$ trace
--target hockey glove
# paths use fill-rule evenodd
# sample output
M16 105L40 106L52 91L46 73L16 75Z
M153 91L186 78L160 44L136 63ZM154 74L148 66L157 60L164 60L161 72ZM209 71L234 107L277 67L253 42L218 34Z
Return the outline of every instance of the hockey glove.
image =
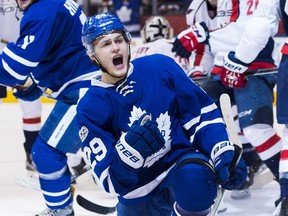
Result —
M25 85L19 85L14 87L13 90L13 94L16 98L21 99L25 101L33 101L39 98L43 93L42 91L31 77L29 76L26 80L24 84Z
M221 142L223 143L218 143L213 149L211 155L212 160L214 164L216 175L218 179L219 182L224 189L230 190L239 188L245 183L247 176L247 168L245 164L243 159L241 158L236 166L235 170L230 170L231 164L233 160L234 152L234 148L233 143L229 142Z
M229 52L224 58L224 66L222 69L220 77L223 85L233 88L240 88L244 87L247 83L247 79L245 75L245 71L247 70L249 65L242 62L235 57L235 52Z
M198 44L203 43L207 43L209 38L209 32L207 27L205 23L201 22L202 23L196 23L190 28L183 31L178 35L173 43L172 53L173 52L174 52L178 55L184 58L189 58L192 52L197 48Z
M150 116L146 113L141 116L139 120L134 121L129 131L123 134L122 135L116 145L116 150L121 160L125 163L131 167L135 169L141 168L144 164L146 158L159 151L165 145L165 141L162 135L159 130L156 122L152 121Z

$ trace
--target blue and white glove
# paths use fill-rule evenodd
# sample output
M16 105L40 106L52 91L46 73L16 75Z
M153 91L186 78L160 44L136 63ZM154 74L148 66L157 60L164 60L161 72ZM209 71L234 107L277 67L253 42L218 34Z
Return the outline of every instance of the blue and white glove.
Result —
M131 167L135 169L141 168L144 164L146 158L159 151L165 145L165 141L163 137L158 128L158 124L154 121L151 120L151 116L146 113L141 116L139 120L134 121L129 131L121 135L121 136L115 147L118 154L121 160L125 163Z
M29 76L26 80L24 84L24 85L19 85L14 87L13 90L13 94L16 98L21 99L25 101L33 101L37 99L43 95L43 91L39 88L38 87L38 86L33 79ZM27 86L24 86L26 85L27 83Z
M189 58L192 52L197 48L198 44L205 43L207 43L209 38L209 32L208 28L204 22L200 22L202 23L196 23L190 28L183 31L178 35L173 43L172 53L173 52L174 52L179 56L183 57L184 58Z
M225 56L224 57L224 63L223 61L224 66L223 68L220 76L222 84L229 87L234 88L240 88L244 87L247 83L247 79L245 73L247 70L249 66L249 64L244 63L239 60L235 57L235 52L230 52Z
M231 170L231 162L233 161L234 155L234 146L232 142L220 142L222 143L217 143L212 150L211 154L211 158L214 164L216 175L220 184L224 189L231 190L239 188L245 183L247 176L247 168L245 163L243 159L241 157L240 159L234 170Z

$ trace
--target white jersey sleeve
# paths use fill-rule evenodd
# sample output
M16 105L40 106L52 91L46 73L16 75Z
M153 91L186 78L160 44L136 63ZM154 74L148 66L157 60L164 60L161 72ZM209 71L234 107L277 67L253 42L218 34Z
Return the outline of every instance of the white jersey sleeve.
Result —
M279 20L280 20L279 0L261 0L258 4L256 9L253 15L247 24L243 34L235 51L236 57L240 60L245 63L251 63L257 56L260 52L266 45L270 37L272 37L277 33L278 29Z
M252 62L267 44L269 37L274 36L278 30L278 24L279 18L277 8L278 0L264 0L258 1L254 0L250 1L244 0L239 1L238 5L232 5L236 1L226 0L218 1L218 8L217 6L218 13L217 20L223 27L213 30L210 34L210 38L209 42L211 46L211 51L215 57L214 64L218 66L223 66L223 56L230 51L235 51L238 59L247 64ZM221 16L221 14L226 14L230 11L232 11L229 19ZM274 58L277 62L277 57Z

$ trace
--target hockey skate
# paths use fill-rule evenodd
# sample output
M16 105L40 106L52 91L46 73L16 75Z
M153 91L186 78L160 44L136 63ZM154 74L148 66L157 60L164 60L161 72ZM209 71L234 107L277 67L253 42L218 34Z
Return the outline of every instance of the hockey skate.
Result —
M62 209L53 209L47 208L38 214L35 215L38 216L74 216L74 212L72 204L71 204L66 207Z

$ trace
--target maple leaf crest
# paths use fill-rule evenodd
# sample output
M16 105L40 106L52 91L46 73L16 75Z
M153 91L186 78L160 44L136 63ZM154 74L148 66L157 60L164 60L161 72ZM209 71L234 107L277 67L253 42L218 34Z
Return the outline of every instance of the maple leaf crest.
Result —
M129 118L130 122L128 125L130 128L131 126L135 120L138 120L145 112L146 114L146 111L141 109L142 108L138 108L135 106L133 106L133 108L131 112L131 117Z
M169 117L168 112L166 112L163 114L161 113L159 117L156 120L156 121L158 125L158 127L163 136L165 140L166 141L170 139L170 135L171 131L170 128L171 124L170 115Z

